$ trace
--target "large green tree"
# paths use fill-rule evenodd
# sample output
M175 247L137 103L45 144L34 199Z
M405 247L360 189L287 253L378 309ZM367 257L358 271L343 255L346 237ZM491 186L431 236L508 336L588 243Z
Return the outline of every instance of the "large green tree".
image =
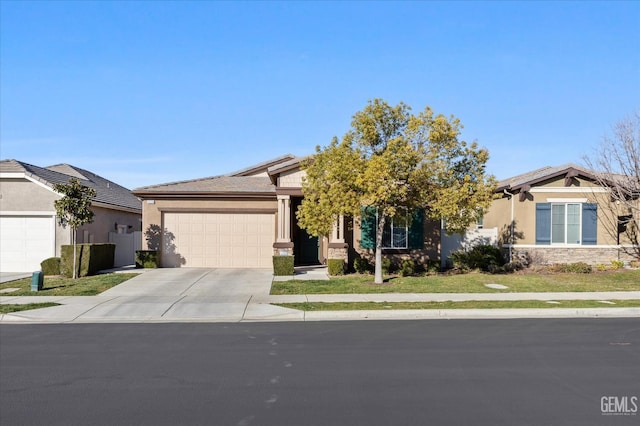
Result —
M485 168L489 155L474 142L470 144L459 139L462 125L457 118L434 113L429 106L417 114L412 114L409 106L403 103L393 106L380 99L374 99L353 116L350 130L339 141L336 137L324 148L316 147L316 153L304 162L302 168L307 172L302 189L304 198L297 212L299 223L310 235L325 236L330 234L334 223L340 215L359 217L363 211L375 211L377 219L375 249L375 283L383 283L381 263L383 232L386 222L400 214L423 207L428 218L435 220L445 219L446 232L464 232L490 204L496 179L486 174Z
M94 212L90 209L93 198L97 195L95 189L83 186L77 178L71 178L68 183L64 183L54 184L53 189L57 192L63 195L59 200L54 201L58 222L63 226L69 226L71 230L72 243L74 248L73 253L73 270L72 277L74 280L77 276L76 256L77 248L76 242L77 238L77 229L82 225L93 222Z

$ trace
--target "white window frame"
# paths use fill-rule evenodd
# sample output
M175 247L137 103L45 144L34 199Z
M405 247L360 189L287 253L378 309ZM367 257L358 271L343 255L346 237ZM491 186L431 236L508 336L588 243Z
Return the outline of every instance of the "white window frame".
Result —
M583 209L582 202L570 201L564 202L551 202L551 212L550 241L551 245L560 246L582 246L582 230L583 220L582 213ZM578 205L578 232L579 242L567 242L568 234L568 223L569 205ZM554 232L554 206L564 206L564 216L563 227L564 229L562 242L553 242Z
M386 217L385 229L389 225L390 233L390 243L393 245L389 246L385 245L384 236L384 227L383 230L383 236L382 249L408 249L409 229L409 225L408 214L405 210L405 217L404 232L405 236L404 241L404 246L393 246L394 238L394 229L396 229L394 226L394 218ZM378 210L376 210L376 220L379 220L378 214Z

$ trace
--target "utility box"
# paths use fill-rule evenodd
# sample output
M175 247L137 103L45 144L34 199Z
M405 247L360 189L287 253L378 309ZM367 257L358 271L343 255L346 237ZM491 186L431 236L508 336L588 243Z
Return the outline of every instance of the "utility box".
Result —
M31 291L41 291L43 288L43 283L44 275L42 271L36 271L32 273Z

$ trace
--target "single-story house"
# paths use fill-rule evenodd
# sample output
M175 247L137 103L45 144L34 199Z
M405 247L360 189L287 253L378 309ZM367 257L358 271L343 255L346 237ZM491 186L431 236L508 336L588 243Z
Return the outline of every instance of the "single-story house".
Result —
M91 203L95 221L78 229L77 243L100 243L109 242L110 234L127 234L141 230L141 202L127 189L84 169L66 164L60 164L44 168L11 159L0 161L0 269L4 272L30 272L40 268L40 262L47 258L60 255L60 246L71 243L71 232L69 227L63 228L57 223L54 201L63 197L52 189L55 183L66 183L72 178L77 178L85 186L95 189L97 194Z
M373 231L371 221L341 217L335 224L333 234L325 238L310 237L297 223L296 211L303 198L302 181L304 174L299 163L304 159L285 155L230 174L199 179L162 184L135 189L133 193L143 201L143 229L148 250L161 250L161 266L264 268L272 268L272 255L293 255L296 265L324 264L327 258L341 258L351 262L357 256L373 258ZM415 220L407 221L399 218L389 223L383 239L385 255L401 258L411 257L423 262L439 259L440 223L425 220L422 212L412 212Z
M543 168L519 175L499 182L496 192L497 197L483 217L483 226L487 228L498 228L498 241L509 253L513 260L521 259L534 264L543 264L585 262L591 264L609 264L614 260L630 261L634 259L633 250L632 242L625 237L624 226L619 226L622 220L629 217L628 208L613 202L607 189L599 184L594 172L574 164L566 164L560 166Z

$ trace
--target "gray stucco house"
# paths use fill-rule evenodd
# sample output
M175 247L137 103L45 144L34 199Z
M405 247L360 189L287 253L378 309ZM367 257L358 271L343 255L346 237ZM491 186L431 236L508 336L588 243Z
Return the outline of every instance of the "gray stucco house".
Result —
M97 193L91 204L94 215L94 222L79 228L77 236L78 243L96 243L109 242L109 233L127 234L141 230L141 203L128 189L86 170L66 164L61 164L43 168L15 160L10 159L0 161L0 272L29 272L40 268L40 262L49 257L60 255L60 246L71 243L70 229L61 227L57 222L54 201L62 197L52 189L55 183L66 183L72 178L77 178L85 186L95 189Z

